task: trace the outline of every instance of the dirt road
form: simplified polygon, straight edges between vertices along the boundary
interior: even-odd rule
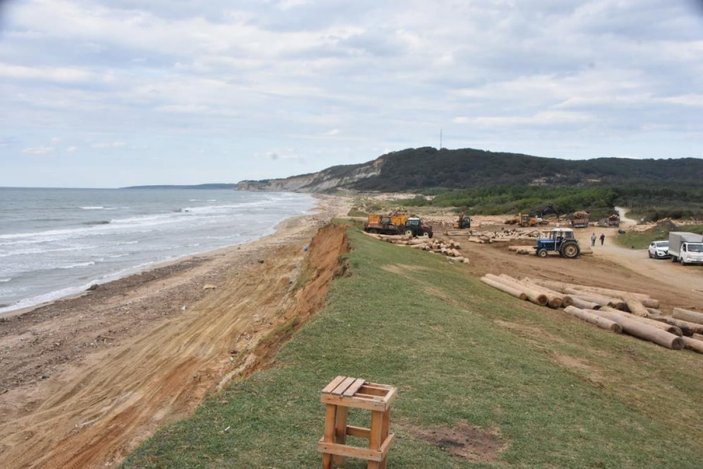
[[[553,256],[543,259],[533,256],[519,255],[507,250],[508,243],[485,244],[463,243],[463,249],[470,259],[471,263],[469,268],[477,275],[482,275],[488,272],[496,274],[507,273],[513,276],[532,276],[645,293],[660,300],[664,311],[669,312],[674,306],[703,309],[703,267],[697,266],[684,267],[667,260],[649,259],[646,250],[628,249],[615,245],[613,239],[617,232],[615,228],[592,228],[574,231],[581,246],[591,246],[590,236],[594,231],[598,237],[602,233],[606,234],[606,240],[601,247],[599,239],[593,249],[593,255],[581,256],[577,261]]]

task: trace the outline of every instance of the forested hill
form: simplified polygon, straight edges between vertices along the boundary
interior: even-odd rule
[[[453,189],[502,185],[611,186],[626,183],[640,183],[703,185],[703,159],[692,158],[672,159],[653,159],[599,158],[587,160],[568,160],[538,157],[520,154],[493,152],[473,149],[441,150],[425,147],[388,153],[368,163],[353,165],[332,167],[320,172],[283,179],[260,181],[242,181],[236,186],[240,189],[257,190],[291,190],[319,192],[347,189],[367,191],[411,191],[425,189]]]

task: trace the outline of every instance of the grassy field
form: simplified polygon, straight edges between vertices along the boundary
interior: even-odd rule
[[[315,447],[322,434],[324,411],[318,392],[336,375],[354,376],[399,387],[391,422],[397,439],[389,455],[389,468],[451,468],[504,466],[531,467],[700,467],[703,460],[703,420],[699,415],[703,394],[703,356],[687,351],[672,351],[629,337],[616,335],[566,317],[563,313],[525,303],[491,289],[441,257],[373,240],[350,228],[353,250],[349,255],[351,275],[336,280],[326,308],[299,331],[281,351],[273,368],[259,372],[209,397],[192,417],[163,429],[125,460],[124,467],[247,467],[304,468],[319,467],[321,459]],[[470,446],[462,448],[454,437],[471,432]],[[463,449],[472,456],[468,459],[451,454],[453,449]],[[361,461],[347,460],[347,468],[365,468]],[[353,413],[352,421],[366,424],[363,414]]]
[[[656,226],[649,230],[640,232],[630,231],[617,235],[616,242],[622,246],[637,249],[646,249],[653,240],[667,240],[670,229],[665,226]],[[685,225],[675,230],[677,231],[685,231],[703,234],[703,225]]]

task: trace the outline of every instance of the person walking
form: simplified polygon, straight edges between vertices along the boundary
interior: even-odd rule
[[[591,243],[592,247],[595,246],[596,238],[597,240],[596,235],[594,231],[591,236]]]
[[[605,234],[603,233],[601,233],[600,237],[600,241],[601,247],[604,243],[605,237]]]

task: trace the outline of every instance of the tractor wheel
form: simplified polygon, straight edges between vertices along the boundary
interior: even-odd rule
[[[538,257],[542,257],[543,258],[547,257],[548,253],[546,249],[542,248],[543,249],[539,249],[536,254],[537,254]]]
[[[570,244],[563,245],[559,253],[564,257],[572,259],[578,257],[580,250],[578,244],[568,243]]]
[[[405,235],[411,237],[413,237],[413,231],[409,229],[408,228],[405,232]]]
[[[431,234],[428,232],[424,232],[422,235],[423,238],[431,238]]]

